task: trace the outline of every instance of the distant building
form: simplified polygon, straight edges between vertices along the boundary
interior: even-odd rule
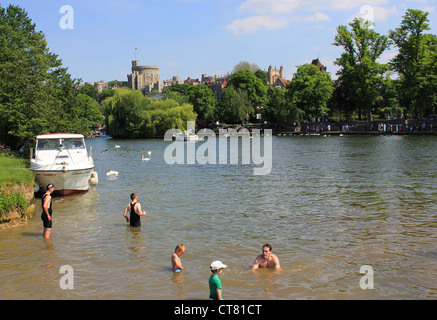
[[[327,72],[327,67],[322,64],[319,59],[313,59],[312,62],[312,64],[317,66],[319,69],[321,71],[325,73]]]
[[[155,66],[141,66],[139,60],[133,60],[132,63],[132,73],[128,75],[128,86],[133,89],[143,91],[144,94],[149,93],[154,90],[156,83],[159,91],[159,67]]]
[[[287,83],[291,81],[292,80],[288,80],[283,78],[277,78],[275,82],[274,82],[272,86],[275,87],[276,87],[284,89],[286,87]]]
[[[196,79],[192,79],[189,77],[188,76],[187,80],[184,81],[184,84],[195,85],[201,84],[201,83],[198,78]]]
[[[227,80],[230,76],[228,72],[228,74],[224,76],[218,76],[216,75],[212,77],[205,74],[202,75],[202,84],[204,84],[208,86],[208,88],[212,90],[216,98],[216,99],[220,99],[224,91],[227,84]]]
[[[266,72],[268,80],[268,85],[270,86],[274,86],[275,82],[276,84],[277,79],[284,79],[284,68],[281,66],[279,70],[276,69],[276,66],[274,70],[270,65],[267,72]]]

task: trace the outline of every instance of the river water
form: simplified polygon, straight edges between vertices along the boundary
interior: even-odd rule
[[[300,136],[296,137],[273,137],[272,169],[269,175],[253,175],[253,164],[180,164],[168,165],[164,158],[164,150],[171,144],[162,140],[119,140],[100,138],[87,140],[88,147],[92,146],[100,184],[86,193],[53,200],[53,229],[50,241],[41,238],[42,228],[40,199],[36,199],[36,215],[27,225],[0,230],[0,299],[208,299],[209,264],[216,259],[228,265],[222,276],[224,299],[436,299],[437,292],[437,138],[414,136],[330,136]],[[249,269],[264,243],[270,243],[282,266],[281,273],[263,269],[254,273]],[[137,192],[142,207],[147,211],[140,229],[132,229],[127,226],[122,214],[131,192]],[[183,243],[188,251],[181,257],[185,271],[176,275],[171,272],[170,258],[177,243]],[[359,273],[364,264],[373,268],[373,289],[362,290],[359,282],[370,274]],[[70,265],[74,288],[68,291],[61,288],[64,274],[59,271],[66,265]],[[142,161],[140,156],[150,150],[151,161]],[[118,177],[105,176],[109,170],[119,171]],[[121,145],[117,152],[114,144]]]

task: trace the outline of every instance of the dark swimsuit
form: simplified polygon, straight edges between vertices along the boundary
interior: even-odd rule
[[[41,220],[42,218],[44,228],[52,228],[52,223],[51,219],[49,222],[47,215],[44,210],[44,201],[45,197],[49,194],[45,194],[42,199],[42,209],[43,211],[41,215]],[[49,212],[50,217],[52,217],[52,202],[50,199],[50,205],[48,209],[48,214]]]
[[[130,207],[131,205],[130,216],[130,226],[133,227],[140,227],[141,225],[140,216],[136,213],[134,208],[135,208],[136,203],[132,204],[131,202]]]

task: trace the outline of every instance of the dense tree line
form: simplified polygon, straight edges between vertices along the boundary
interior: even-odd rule
[[[25,10],[17,6],[9,5],[7,9],[0,7],[0,142],[4,143],[14,149],[18,149],[22,146],[35,140],[36,135],[53,132],[69,132],[87,134],[89,130],[89,126],[102,121],[102,117],[92,98],[77,91],[79,80],[72,79],[56,54],[49,52],[44,33],[36,31],[35,27]]]
[[[172,99],[168,99],[164,101],[149,98],[144,96],[141,91],[135,90],[128,88],[116,89],[114,95],[104,100],[103,104],[105,115],[108,134],[115,138],[138,138],[163,136],[167,130],[174,128],[182,131],[186,129],[187,121],[196,121],[197,115],[193,110],[193,105],[186,103],[181,103]]]

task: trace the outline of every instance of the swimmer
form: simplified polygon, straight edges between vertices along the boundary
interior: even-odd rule
[[[272,246],[269,244],[265,244],[262,248],[262,254],[259,255],[255,260],[252,268],[253,272],[259,268],[275,268],[277,272],[278,271],[280,270],[280,265],[278,257],[274,254],[272,252]]]
[[[180,272],[184,269],[182,265],[180,257],[184,254],[186,250],[184,245],[182,244],[178,244],[175,249],[175,251],[172,255],[171,260],[173,272]]]

